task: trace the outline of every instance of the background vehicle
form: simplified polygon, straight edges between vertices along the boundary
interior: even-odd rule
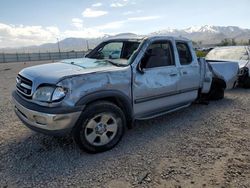
[[[122,137],[126,127],[131,128],[134,120],[148,119],[187,107],[196,100],[205,96],[212,99],[221,99],[224,95],[224,90],[228,85],[220,74],[215,72],[212,67],[203,59],[198,60],[192,46],[192,42],[186,39],[163,36],[152,36],[145,38],[114,39],[103,42],[90,52],[85,58],[66,60],[56,63],[41,65],[23,69],[18,75],[16,89],[13,93],[16,114],[27,126],[36,131],[48,134],[61,134],[72,133],[75,141],[81,148],[89,152],[100,152],[110,149],[116,145]]]
[[[216,64],[225,62],[229,62],[229,61],[233,62],[237,62],[239,65],[240,70],[239,75],[239,79],[238,81],[240,85],[246,88],[250,88],[250,47],[248,46],[229,46],[225,47],[218,47],[212,50],[207,54],[206,59],[208,62]]]

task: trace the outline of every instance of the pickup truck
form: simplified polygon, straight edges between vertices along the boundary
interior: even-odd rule
[[[212,50],[208,53],[206,57],[206,61],[212,64],[222,64],[225,62],[229,63],[230,62],[237,62],[239,66],[240,72],[239,70],[238,80],[238,84],[243,87],[246,88],[250,88],[250,46],[227,46],[225,47],[217,47]],[[223,70],[223,66],[219,66],[222,68]]]
[[[40,65],[26,68],[20,71],[16,79],[16,89],[12,93],[16,114],[25,125],[38,132],[54,135],[62,135],[71,133],[75,141],[81,149],[93,153],[105,151],[114,147],[121,139],[126,128],[132,128],[134,120],[144,120],[188,107],[192,102],[206,98],[215,99],[221,99],[224,95],[224,90],[228,85],[221,75],[214,72],[212,67],[203,59],[197,59],[190,40],[183,38],[164,36],[151,36],[143,38],[120,38],[110,39],[101,43],[84,58],[64,60],[60,62]]]

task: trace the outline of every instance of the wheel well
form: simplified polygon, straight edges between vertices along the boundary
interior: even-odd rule
[[[225,89],[226,87],[226,83],[223,79],[217,78],[216,77],[212,79],[212,83],[211,87],[217,87]]]
[[[121,99],[117,97],[102,97],[104,98],[99,98],[92,101],[87,102],[86,105],[91,105],[91,104],[96,102],[99,101],[107,101],[112,103],[116,105],[121,108],[122,112],[123,111],[126,118],[126,125],[128,129],[132,128],[133,118],[132,119],[132,114],[131,110],[126,103],[127,102],[125,102]]]

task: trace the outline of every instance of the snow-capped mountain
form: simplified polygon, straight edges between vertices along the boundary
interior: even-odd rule
[[[188,38],[200,44],[205,45],[214,45],[219,44],[222,40],[227,39],[233,39],[237,42],[248,42],[250,39],[250,29],[244,29],[234,26],[213,26],[206,25],[202,26],[194,26],[184,29],[177,29],[169,28],[148,34],[149,35],[161,35],[180,36]],[[111,37],[134,37],[139,35],[131,33],[122,33],[112,36],[107,34],[101,37],[97,38],[67,38],[61,41],[60,40],[60,45],[61,51],[82,50],[93,49],[96,45],[102,41]],[[32,46],[15,49],[13,48],[5,49],[5,52],[9,52],[13,53],[18,52],[37,52],[58,51],[58,43],[47,43],[39,46]]]
[[[220,43],[223,39],[233,39],[238,42],[247,42],[250,38],[250,29],[244,29],[234,26],[214,26],[207,25],[203,26],[194,26],[184,29],[170,29],[170,28],[163,30],[157,31],[149,34],[152,35],[156,35],[154,34],[160,35],[164,35],[181,36],[186,37],[192,40],[197,42],[201,42],[203,44],[216,44]]]

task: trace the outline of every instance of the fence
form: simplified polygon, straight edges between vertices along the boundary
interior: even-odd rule
[[[37,53],[0,53],[0,63],[14,62],[33,61],[52,60],[68,59],[73,58],[80,58],[84,57],[85,53],[84,51],[72,51],[68,52],[55,52]]]

